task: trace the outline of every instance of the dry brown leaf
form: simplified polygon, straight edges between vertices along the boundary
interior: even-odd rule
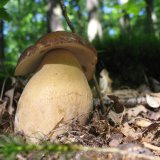
[[[111,101],[113,101],[112,105],[112,109],[117,113],[119,114],[120,113],[124,112],[124,105],[123,104],[119,102],[119,98],[116,96],[112,95],[108,95],[109,99],[111,99]]]
[[[157,121],[160,120],[160,110],[156,112],[150,111],[148,111],[147,114],[144,115],[145,117],[151,120]]]
[[[90,131],[96,133],[94,134],[103,135],[109,134],[110,130],[110,128],[107,118],[105,117],[102,118],[102,116],[101,118],[99,114],[96,110],[94,114],[93,113],[93,118],[92,118]]]
[[[159,142],[159,137],[160,123],[156,122],[154,122],[146,128],[145,129],[143,133],[142,141],[145,142],[157,144],[158,143],[159,144],[158,140]]]
[[[146,128],[143,134],[147,134],[149,132],[157,131],[157,130],[160,126],[160,122],[155,122],[153,123]]]
[[[123,117],[123,113],[120,113],[118,114],[111,110],[108,115],[108,119],[109,117],[114,123],[116,126],[118,124],[119,126],[122,122]]]
[[[150,142],[148,143],[152,142],[152,141],[154,137],[153,133],[148,133],[147,135],[142,137],[142,142]]]
[[[129,123],[124,123],[122,127],[121,126],[121,131],[126,137],[130,137],[134,139],[135,140],[140,139],[138,138],[142,137],[142,133],[137,133],[134,128],[131,127],[127,124]]]
[[[117,134],[112,134],[110,138],[112,140],[109,142],[109,146],[112,147],[116,147],[121,143],[123,139],[123,135],[120,133],[115,133]]]
[[[149,120],[145,118],[136,118],[135,120],[135,124],[140,127],[147,127],[153,123]]]
[[[152,96],[160,98],[160,92],[158,93],[151,93]]]
[[[147,111],[147,109],[142,105],[137,105],[136,107],[127,109],[126,112],[128,114],[128,118],[131,119],[131,117],[136,117],[141,113],[143,112],[144,113],[148,112]]]

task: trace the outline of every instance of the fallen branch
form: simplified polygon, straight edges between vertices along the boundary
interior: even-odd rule
[[[160,94],[158,93],[149,93],[151,94],[147,94],[143,96],[140,95],[140,96],[125,98],[126,97],[121,98],[123,97],[117,97],[117,96],[113,94],[111,95],[107,95],[107,97],[108,97],[114,101],[115,103],[114,99],[111,98],[114,97],[112,98],[116,97],[117,101],[123,105],[127,108],[131,108],[136,106],[137,105],[141,105],[148,106],[152,108],[159,108],[160,106]],[[110,102],[106,101],[105,104],[108,105],[109,105]],[[104,99],[103,101],[105,101],[105,96]]]

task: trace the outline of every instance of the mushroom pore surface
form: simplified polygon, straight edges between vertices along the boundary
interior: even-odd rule
[[[20,98],[15,118],[15,132],[23,132],[26,137],[32,142],[36,142],[40,139],[46,137],[50,135],[50,138],[54,138],[58,135],[67,131],[69,124],[73,119],[77,119],[83,124],[86,122],[88,115],[92,108],[92,94],[86,78],[82,70],[78,61],[71,52],[61,49],[48,52],[41,62],[36,72],[27,84]]]

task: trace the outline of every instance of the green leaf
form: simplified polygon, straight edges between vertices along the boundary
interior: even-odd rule
[[[0,0],[0,8],[2,8],[7,4],[9,0]]]
[[[5,20],[10,21],[11,19],[10,15],[8,14],[5,8],[0,8],[0,20]]]

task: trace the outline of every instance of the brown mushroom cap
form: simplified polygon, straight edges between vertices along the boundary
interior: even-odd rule
[[[23,52],[18,61],[15,72],[15,75],[24,75],[35,71],[45,54],[52,50],[57,49],[66,49],[70,51],[71,51],[71,53],[75,55],[75,56],[78,60],[88,80],[92,78],[95,68],[95,66],[97,62],[97,57],[96,50],[88,43],[82,39],[82,38],[75,34],[70,32],[61,31],[57,31],[57,32],[50,33],[39,39],[35,45],[29,47]]]

